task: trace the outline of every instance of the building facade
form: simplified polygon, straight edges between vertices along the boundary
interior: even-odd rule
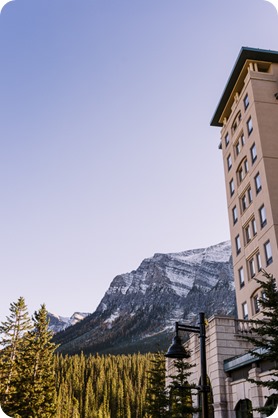
[[[261,413],[251,410],[266,405],[266,398],[272,394],[268,389],[246,380],[251,378],[262,381],[269,378],[274,365],[261,362],[248,353],[251,347],[242,337],[247,335],[250,331],[248,320],[257,318],[261,314],[258,300],[261,296],[259,287],[254,277],[262,278],[262,269],[272,274],[278,279],[278,59],[278,52],[247,48],[242,48],[233,69],[210,124],[221,128],[221,139],[219,147],[222,151],[223,158],[230,229],[238,318],[216,317],[209,318],[206,333],[207,376],[211,388],[210,403],[210,418],[261,418]],[[198,336],[192,334],[186,344],[192,355],[187,361],[195,365],[189,384],[199,385],[200,379],[200,349]],[[173,375],[173,360],[167,359],[167,367],[168,376]],[[200,400],[197,392],[193,397],[193,403],[197,406]]]
[[[210,125],[221,127],[221,137],[220,148],[222,149],[231,240],[238,315],[240,319],[252,319],[259,315],[260,308],[258,302],[260,296],[258,286],[253,277],[260,277],[262,268],[278,278],[278,141],[278,52],[246,48],[242,48],[214,115]]]

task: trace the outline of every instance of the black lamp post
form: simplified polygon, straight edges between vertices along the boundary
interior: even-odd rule
[[[202,418],[208,418],[208,398],[209,386],[207,385],[206,360],[206,356],[205,341],[206,337],[205,328],[205,317],[202,311],[199,315],[199,327],[192,326],[180,324],[177,321],[175,329],[176,334],[174,338],[172,343],[164,357],[178,359],[188,358],[188,354],[182,344],[181,339],[178,334],[178,330],[199,334],[200,342],[200,355],[201,377],[201,385],[197,388],[201,392],[202,398]]]

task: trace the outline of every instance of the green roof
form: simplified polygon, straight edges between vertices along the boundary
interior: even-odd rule
[[[261,49],[242,47],[236,61],[221,98],[211,121],[210,126],[216,126],[220,127],[223,125],[219,121],[222,114],[240,74],[241,71],[246,61],[247,60],[262,61],[278,63],[278,51],[265,50]]]

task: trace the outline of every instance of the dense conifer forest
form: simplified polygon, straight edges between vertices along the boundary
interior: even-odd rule
[[[82,355],[68,356],[57,355],[55,359],[56,382],[57,396],[57,410],[55,418],[144,418],[150,416],[146,414],[146,401],[148,382],[148,371],[151,366],[150,362],[154,355],[152,354],[143,355],[139,354],[125,355],[86,356]]]

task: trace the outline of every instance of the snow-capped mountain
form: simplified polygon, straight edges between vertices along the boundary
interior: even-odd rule
[[[74,325],[82,320],[90,314],[88,313],[75,312],[71,317],[64,317],[48,312],[49,325],[49,329],[55,333],[59,332],[63,330],[72,325]]]
[[[179,253],[157,254],[143,261],[137,270],[116,276],[101,301],[95,312],[76,325],[56,335],[55,339],[60,345],[59,351],[72,353],[77,352],[120,352],[149,351],[158,343],[163,350],[170,342],[175,321],[187,321],[193,324],[197,321],[199,311],[204,311],[207,317],[214,314],[223,315],[234,315],[236,308],[230,242],[225,242],[207,248],[184,251]]]

